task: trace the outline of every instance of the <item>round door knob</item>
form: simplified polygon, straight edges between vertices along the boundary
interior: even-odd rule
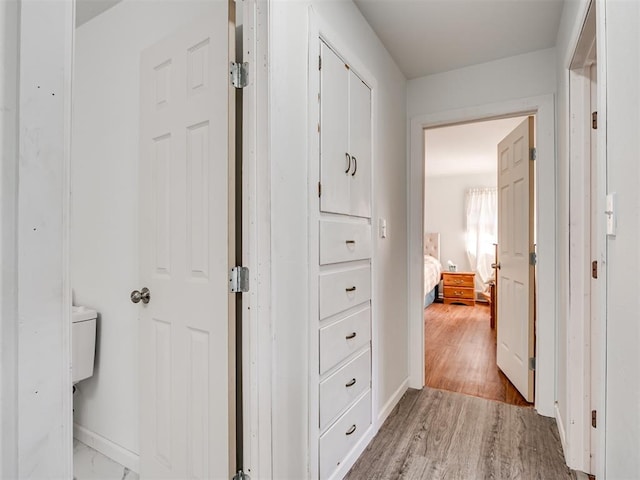
[[[501,269],[501,263],[499,262],[497,263],[493,263],[491,264],[491,268],[496,269]]]
[[[148,304],[150,300],[150,291],[146,286],[139,291],[137,290],[132,291],[130,297],[132,302],[138,304],[141,300],[144,304]]]

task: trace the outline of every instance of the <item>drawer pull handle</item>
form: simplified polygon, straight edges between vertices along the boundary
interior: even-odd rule
[[[454,280],[454,283],[458,285],[462,284],[463,283],[462,280],[458,279]]]
[[[354,433],[356,430],[356,424],[352,425],[350,429],[346,432],[346,435],[350,435]]]
[[[347,339],[347,340],[355,338],[357,334],[356,332],[352,332],[352,333],[346,336],[345,339]]]
[[[454,294],[458,296],[460,296],[464,295],[464,292],[460,291],[455,291]]]
[[[347,387],[347,388],[351,387],[356,384],[356,379],[354,378],[346,384],[345,383],[345,387]]]
[[[351,286],[353,287],[345,288],[346,292],[352,292],[356,290],[356,286]]]
[[[355,245],[356,241],[354,240],[347,240],[344,242],[348,245]]]

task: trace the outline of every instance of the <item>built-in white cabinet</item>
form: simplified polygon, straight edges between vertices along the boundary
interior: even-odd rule
[[[353,463],[372,432],[372,364],[376,354],[372,345],[372,264],[373,242],[371,219],[372,141],[372,125],[371,90],[343,58],[321,40],[320,52],[318,156],[310,159],[310,171],[318,171],[320,204],[310,203],[313,274],[311,299],[316,299],[312,311],[311,344],[319,347],[312,361],[311,390],[316,392],[310,408],[310,423],[316,430],[311,433],[312,442],[317,442],[311,450],[316,457],[317,475],[320,479],[339,480]]]
[[[324,212],[370,218],[371,214],[371,165],[372,161],[371,140],[371,90],[339,56],[325,44],[321,42],[320,79],[320,181],[321,185],[320,210]]]

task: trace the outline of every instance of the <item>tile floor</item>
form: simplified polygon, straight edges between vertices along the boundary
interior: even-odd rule
[[[139,475],[74,438],[74,480],[139,480]]]

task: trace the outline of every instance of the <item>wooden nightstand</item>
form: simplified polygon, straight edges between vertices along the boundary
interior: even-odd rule
[[[456,303],[471,306],[475,306],[475,282],[474,284],[475,273],[469,272],[443,272],[442,275],[444,287],[443,295],[445,304],[451,304]]]

